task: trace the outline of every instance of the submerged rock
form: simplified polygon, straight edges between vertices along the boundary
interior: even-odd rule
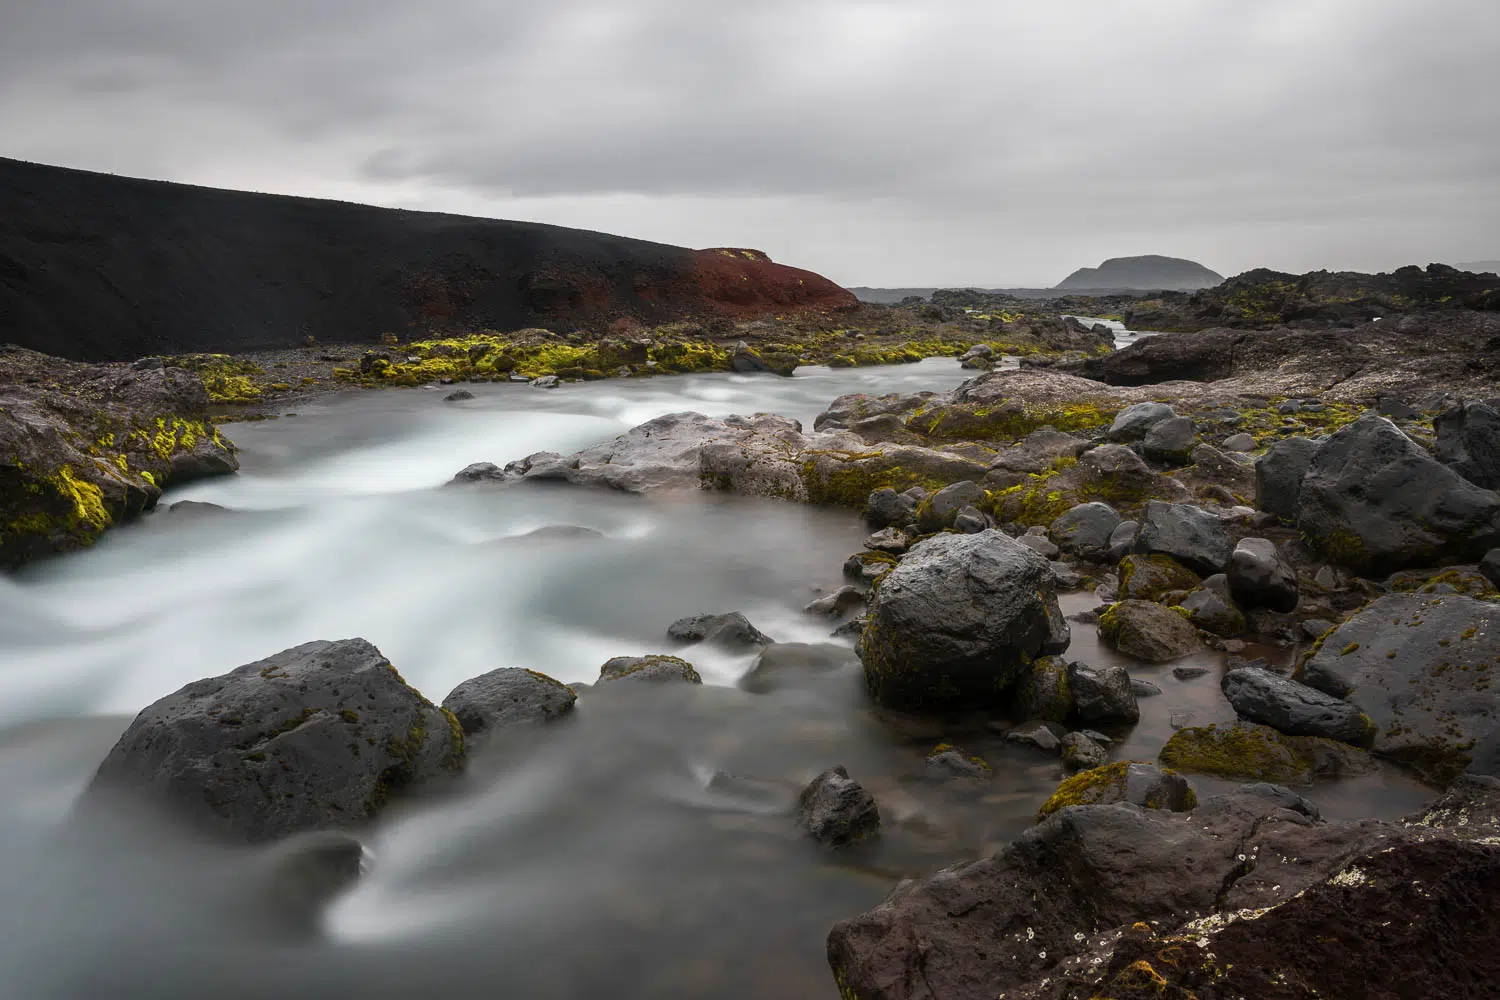
[[[933,748],[926,757],[926,764],[929,773],[947,779],[961,779],[973,781],[987,781],[993,777],[993,769],[983,758],[968,753],[960,747],[945,743]]]
[[[1006,742],[1030,747],[1055,755],[1059,752],[1062,738],[1066,733],[1062,726],[1053,721],[1038,720],[1023,723],[1013,728],[1005,734]]]
[[[857,665],[858,658],[847,646],[830,643],[807,643],[788,642],[769,645],[763,649],[752,667],[740,681],[740,688],[755,693],[766,693],[803,682],[807,679]]]
[[[692,684],[702,684],[702,679],[692,664],[678,657],[660,654],[638,657],[615,657],[602,664],[598,683],[626,680],[652,682],[684,682]]]
[[[818,843],[831,847],[842,847],[876,834],[880,825],[880,815],[874,799],[864,788],[851,778],[844,766],[836,766],[816,777],[800,794],[798,804],[800,826]]]
[[[969,535],[939,535],[916,545],[874,592],[867,625],[858,646],[868,686],[877,701],[893,707],[918,708],[995,703],[1037,656],[1063,651],[1070,640],[1068,626],[1058,606],[1048,561],[996,530]]]
[[[729,612],[718,614],[702,614],[686,617],[673,622],[667,629],[668,638],[691,644],[701,642],[723,646],[730,649],[745,650],[767,646],[774,641],[760,631],[740,612]]]
[[[1500,729],[1500,692],[1495,685],[1500,669],[1500,604],[1466,597],[1400,594],[1381,597],[1323,638],[1316,651],[1297,668],[1296,679],[1336,698],[1343,698],[1374,723],[1373,753],[1409,766],[1433,782],[1444,783],[1469,766],[1475,746]]]
[[[544,674],[523,668],[500,668],[461,683],[443,700],[442,708],[452,713],[468,736],[512,726],[555,721],[573,711],[577,696],[571,688]]]
[[[222,834],[251,841],[272,839],[300,831],[357,826],[379,812],[392,792],[407,784],[461,769],[465,759],[465,735],[457,720],[410,687],[377,648],[362,639],[309,642],[216,677],[197,681],[147,707],[137,716],[99,768],[89,793],[125,794],[155,803]]]
[[[1071,668],[1061,656],[1040,656],[1017,678],[1011,701],[1017,717],[1033,720],[1041,720],[1062,723],[1073,715],[1075,708],[1074,696],[1070,680]]]
[[[1064,735],[1061,746],[1061,759],[1065,768],[1074,771],[1085,771],[1104,766],[1108,763],[1108,754],[1104,747],[1084,733],[1073,732]]]

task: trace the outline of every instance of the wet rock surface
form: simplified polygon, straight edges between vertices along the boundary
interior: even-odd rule
[[[452,713],[468,736],[511,726],[551,722],[566,716],[573,710],[577,695],[571,688],[544,674],[523,668],[501,668],[460,683],[444,700],[441,707]]]
[[[216,677],[194,682],[142,710],[101,765],[88,794],[125,796],[153,803],[219,834],[251,841],[263,841],[302,831],[358,826],[380,811],[390,794],[408,784],[461,769],[465,756],[464,732],[455,720],[406,684],[377,648],[362,639],[306,643]]]
[[[1193,505],[1151,501],[1146,504],[1133,547],[1136,553],[1164,555],[1204,576],[1224,570],[1233,550],[1233,544],[1221,520],[1211,513]]]
[[[687,643],[703,642],[738,650],[746,650],[770,645],[774,641],[758,630],[740,611],[716,614],[700,614],[677,620],[667,628],[668,638]]]
[[[1122,654],[1147,663],[1164,663],[1200,650],[1202,645],[1196,630],[1182,614],[1155,603],[1131,599],[1117,603],[1100,617],[1098,629],[1102,639]]]
[[[1226,698],[1242,718],[1270,726],[1288,735],[1323,737],[1359,746],[1368,746],[1373,738],[1373,724],[1353,704],[1262,668],[1248,667],[1229,671],[1224,675],[1221,686]]]
[[[897,567],[885,576],[875,593],[858,647],[870,692],[881,703],[905,707],[993,701],[1006,691],[1035,657],[1065,650],[1071,634],[1057,604],[1052,576],[1045,559],[1000,532],[989,530],[973,535],[939,535],[914,546]]]
[[[837,766],[820,774],[801,792],[798,802],[799,821],[805,832],[820,844],[830,847],[843,847],[876,834],[880,825],[880,814],[874,799],[860,784],[851,778],[844,766]]]
[[[599,683],[627,680],[635,682],[662,683],[678,682],[701,685],[702,679],[692,664],[678,657],[659,654],[637,657],[614,657],[601,666]]]

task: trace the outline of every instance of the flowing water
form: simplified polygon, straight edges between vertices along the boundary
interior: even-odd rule
[[[297,416],[227,428],[241,448],[242,473],[170,493],[162,505],[190,499],[221,506],[164,510],[108,535],[92,550],[48,561],[0,584],[0,995],[9,998],[549,998],[832,997],[822,948],[830,924],[876,904],[896,881],[994,850],[1025,827],[1061,776],[1058,761],[1004,743],[992,719],[915,720],[872,711],[849,653],[841,669],[785,679],[759,694],[735,686],[752,658],[688,650],[707,683],[701,688],[617,685],[585,690],[571,721],[503,737],[477,752],[465,777],[397,803],[363,836],[370,868],[359,884],[317,915],[317,933],[289,933],[293,906],[265,891],[277,848],[229,849],[138,817],[70,816],[73,801],[135,710],[184,684],[315,638],[367,637],[415,686],[438,701],[459,681],[502,665],[528,666],[567,681],[591,681],[609,656],[671,650],[664,627],[684,614],[739,610],[779,641],[827,642],[830,625],[799,610],[821,588],[832,588],[866,532],[850,512],[713,494],[651,499],[554,485],[444,487],[464,464],[581,448],[664,412],[782,412],[809,424],[836,394],[950,388],[967,375],[949,358],[853,372],[803,368],[794,379],[717,374],[569,385],[552,391],[509,385],[474,386],[475,400],[447,405],[434,390],[353,393],[304,401]],[[879,842],[838,857],[798,838],[785,811],[803,783],[838,762],[875,793],[885,825]],[[1165,668],[1131,668],[1161,685],[1136,728],[1114,731],[1117,758],[1151,758],[1176,722],[1228,721],[1211,656],[1211,676],[1181,683]],[[1402,814],[1427,794],[1390,774],[1319,790],[1315,797],[1331,815]],[[924,755],[939,740],[956,740],[995,765],[996,780],[979,789],[926,781]],[[1109,663],[1088,625],[1074,626],[1073,657]],[[1069,614],[1092,608],[1092,596],[1066,596]]]

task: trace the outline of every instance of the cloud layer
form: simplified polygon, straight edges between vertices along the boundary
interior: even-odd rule
[[[1047,283],[1110,255],[1151,252],[1193,257],[1227,274],[1254,266],[1382,269],[1414,261],[1494,258],[1500,248],[1500,62],[1500,7],[1485,0],[1151,0],[1061,0],[1057,3],[602,0],[497,3],[384,0],[236,3],[213,0],[0,0],[0,155],[197,183],[555,222],[692,245],[752,245],[850,284]]]

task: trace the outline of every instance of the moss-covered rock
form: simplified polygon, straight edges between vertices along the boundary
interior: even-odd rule
[[[1159,768],[1152,763],[1121,761],[1078,773],[1064,780],[1037,812],[1038,823],[1064,807],[1128,802],[1150,809],[1185,812],[1197,806],[1197,796],[1189,783],[1174,770]]]
[[[1317,778],[1364,773],[1374,766],[1368,754],[1344,743],[1324,738],[1287,736],[1268,726],[1241,723],[1235,725],[1186,728],[1175,732],[1159,753],[1161,763],[1180,770],[1242,780],[1290,784],[1306,784]]]
[[[1200,650],[1202,646],[1195,628],[1188,620],[1186,614],[1158,604],[1136,600],[1126,600],[1114,604],[1100,616],[1098,627],[1100,638],[1123,654],[1148,663],[1163,663]]]
[[[678,657],[664,654],[654,654],[640,657],[614,657],[601,666],[599,683],[626,680],[654,682],[684,682],[692,684],[702,684],[702,679],[692,664]]]
[[[1200,586],[1201,578],[1168,555],[1160,554],[1132,554],[1124,557],[1119,564],[1120,594],[1123,598],[1155,602],[1170,591],[1192,591]]]
[[[110,526],[129,520],[154,505],[164,486],[237,469],[233,447],[204,415],[209,399],[197,377],[183,369],[155,366],[138,369],[83,365],[12,349],[0,355],[0,393],[0,568],[11,568],[42,556],[91,545]],[[12,368],[50,373],[53,385],[32,385],[22,378],[7,379]]]
[[[1015,717],[1031,720],[1063,722],[1072,716],[1075,708],[1074,697],[1069,681],[1068,663],[1059,655],[1037,657],[1017,678],[1012,698],[1012,712]]]

